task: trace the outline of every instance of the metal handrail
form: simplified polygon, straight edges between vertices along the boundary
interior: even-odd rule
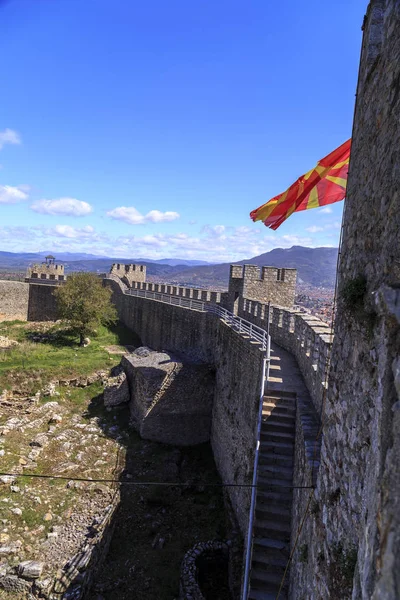
[[[218,305],[212,304],[206,304],[205,309],[207,311],[215,314],[239,333],[249,336],[252,340],[259,342],[262,346],[262,350],[266,352],[268,348],[268,332],[248,321],[234,314]]]
[[[160,301],[166,303],[196,310],[204,311],[205,302],[200,301],[193,299],[176,296],[171,295],[158,292],[154,292],[146,290],[132,289],[132,288],[125,291],[127,295],[137,296]]]
[[[270,303],[269,301],[267,316],[267,331],[265,332],[267,336],[267,347],[263,362],[263,367],[261,380],[259,406],[256,439],[256,444],[253,471],[252,490],[248,528],[246,554],[242,600],[248,600],[249,587],[250,581],[252,556],[253,550],[253,533],[256,501],[258,477],[258,467],[260,447],[261,434],[262,414],[265,391],[265,386],[268,381],[270,361],[270,343],[271,341],[269,333],[270,319]]]

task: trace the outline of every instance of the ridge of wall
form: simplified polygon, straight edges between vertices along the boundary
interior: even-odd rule
[[[149,291],[167,294],[175,296],[181,297],[219,304],[225,293],[198,288],[193,288],[189,287],[158,283],[146,282],[132,282],[131,288],[134,289]]]

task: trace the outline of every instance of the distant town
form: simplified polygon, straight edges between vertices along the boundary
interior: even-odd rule
[[[304,284],[297,284],[297,294],[295,300],[296,304],[302,312],[308,313],[316,316],[321,319],[321,320],[330,324],[332,320],[334,293],[334,288],[315,287]]]

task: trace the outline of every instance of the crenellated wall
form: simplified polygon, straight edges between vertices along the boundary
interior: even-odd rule
[[[146,266],[138,264],[126,264],[114,263],[111,268],[110,273],[111,275],[119,277],[125,284],[131,287],[138,282],[146,282]]]
[[[260,267],[256,265],[248,264],[243,265],[231,265],[230,271],[229,286],[227,296],[226,307],[236,315],[240,298],[246,298],[265,303],[270,302],[273,304],[288,308],[293,307],[295,295],[297,275],[297,270],[292,268],[279,268],[267,266]]]
[[[221,297],[224,293],[203,289],[179,286],[168,284],[145,282],[133,282],[130,287],[133,289],[143,290],[160,293],[207,302],[218,304],[221,302]]]
[[[295,310],[291,310],[271,305],[270,312],[270,332],[272,340],[295,356],[316,410],[320,415],[324,392],[328,359],[333,339],[331,327],[316,317]],[[238,307],[238,315],[266,330],[268,326],[267,319],[269,305],[241,297]]]

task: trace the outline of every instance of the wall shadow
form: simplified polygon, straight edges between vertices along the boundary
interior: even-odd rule
[[[119,497],[118,507],[103,533],[103,541],[98,544],[99,548],[85,569],[78,573],[66,591],[66,598],[77,598],[77,590],[81,590],[80,598],[91,600],[150,600],[173,600],[179,597],[180,566],[186,552],[200,541],[223,540],[229,536],[229,525],[224,506],[223,489],[216,469],[210,444],[206,443],[191,447],[176,447],[142,439],[129,425],[129,409],[126,404],[107,411],[103,404],[103,395],[93,398],[84,415],[88,419],[96,419],[104,434],[120,445],[119,461],[114,472],[118,481],[115,487]],[[214,583],[214,577],[211,570],[207,585],[208,593],[207,598],[215,600],[229,600],[228,579],[219,569]],[[214,488],[205,484],[215,484]]]

